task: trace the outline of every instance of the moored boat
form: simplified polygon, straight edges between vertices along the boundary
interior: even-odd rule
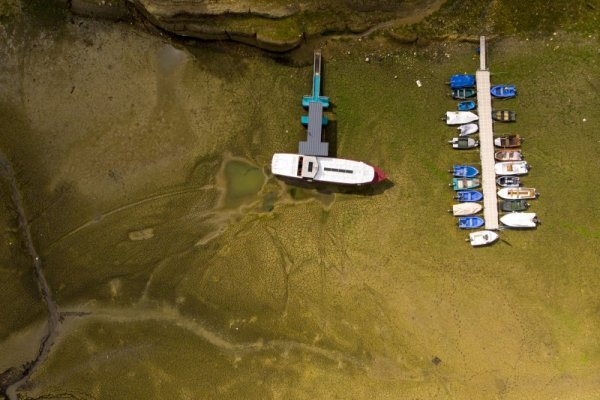
[[[465,111],[474,110],[476,107],[476,103],[473,101],[461,101],[463,102],[459,102],[457,106],[458,111]]]
[[[516,120],[516,112],[509,110],[495,110],[493,111],[492,112],[492,117],[495,121],[502,122],[515,122]]]
[[[447,125],[460,125],[470,123],[478,120],[479,119],[478,115],[472,112],[468,111],[447,111],[445,119]]]
[[[527,161],[511,161],[509,162],[499,162],[495,164],[495,171],[496,175],[523,175],[528,173],[529,167]]]
[[[459,136],[462,137],[477,133],[479,128],[478,124],[474,123],[467,123],[469,124],[460,125],[457,129],[459,132]]]
[[[495,85],[490,89],[491,95],[497,98],[504,99],[513,98],[518,94],[514,85]]]
[[[496,147],[505,148],[513,148],[521,146],[521,145],[524,140],[523,138],[522,138],[518,135],[505,135],[507,136],[497,137],[494,139],[494,143]]]
[[[459,100],[463,100],[474,97],[476,94],[476,90],[473,88],[462,88],[458,89],[452,89],[452,97],[455,99]]]
[[[454,170],[448,171],[453,173],[453,175],[457,177],[470,178],[477,176],[479,173],[478,169],[472,166],[466,165],[455,165],[454,164],[453,169]]]
[[[469,149],[477,147],[480,143],[478,141],[472,138],[462,137],[457,137],[447,142],[453,145],[451,146],[455,149]]]
[[[475,87],[476,83],[475,79],[475,75],[463,74],[455,74],[450,77],[450,82],[449,82],[451,89],[457,89]]]
[[[452,212],[454,216],[466,216],[473,215],[478,213],[483,209],[482,205],[477,203],[471,202],[466,202],[453,205],[451,212]]]
[[[521,183],[520,181],[520,177],[516,176],[501,176],[496,179],[496,182],[499,186],[504,187],[519,187]]]
[[[308,181],[325,182],[346,185],[359,185],[376,183],[386,179],[385,174],[379,169],[363,162],[336,158],[310,156],[297,154],[277,153],[273,155],[271,167],[272,173],[282,177]]]
[[[453,182],[448,185],[452,186],[454,191],[476,188],[480,186],[480,180],[477,178],[453,178]]]
[[[465,191],[460,191],[456,192],[456,194],[455,199],[456,199],[460,202],[477,202],[482,200],[484,195],[480,192],[476,190],[463,190]]]
[[[503,188],[498,191],[498,196],[503,199],[509,200],[530,199],[535,199],[539,194],[537,193],[535,188],[519,187],[517,188]]]
[[[466,217],[460,217],[458,220],[458,227],[461,229],[476,229],[484,225],[485,222],[483,218],[474,216],[470,216]]]
[[[503,211],[507,212],[524,211],[529,207],[529,202],[528,204],[526,200],[505,200],[500,202],[500,209]]]
[[[515,212],[504,215],[500,219],[501,222],[508,227],[517,228],[535,228],[539,222],[537,218],[536,213],[518,212]]]
[[[473,232],[469,234],[469,238],[470,244],[474,247],[476,247],[488,245],[496,241],[500,236],[495,232],[487,230],[483,230],[481,231]]]
[[[522,152],[519,150],[501,150],[495,152],[494,157],[497,161],[520,161],[524,159]]]

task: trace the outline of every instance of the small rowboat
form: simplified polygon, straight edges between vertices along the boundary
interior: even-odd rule
[[[498,197],[508,200],[533,199],[537,198],[538,194],[534,188],[528,188],[521,187],[517,188],[503,188],[498,191]]]
[[[524,211],[529,207],[529,202],[528,204],[526,200],[505,200],[501,202],[500,203],[500,209],[503,211],[507,212]]]
[[[511,161],[509,162],[500,162],[495,164],[495,171],[496,175],[523,175],[528,173],[529,167],[527,161]]]
[[[475,190],[463,190],[465,191],[460,191],[456,192],[456,194],[455,199],[456,199],[460,202],[477,202],[482,200],[484,195],[480,192]]]
[[[473,215],[478,213],[483,209],[482,205],[477,203],[471,202],[464,202],[466,203],[461,203],[453,205],[452,212],[454,216],[466,216]]]
[[[505,148],[513,148],[521,146],[521,145],[524,140],[523,138],[522,138],[518,135],[506,135],[508,136],[498,137],[494,139],[494,143],[496,147]]]
[[[458,89],[471,87],[475,87],[476,82],[475,81],[475,75],[460,74],[456,74],[451,76],[450,81],[450,85],[451,89]]]
[[[470,124],[465,124],[458,127],[456,128],[459,132],[459,137],[462,137],[470,135],[478,132],[478,125],[474,123],[468,123]]]
[[[492,96],[497,97],[495,98],[505,99],[512,98],[516,97],[517,92],[515,86],[513,85],[497,85],[492,87],[490,91]]]
[[[520,177],[516,176],[499,176],[496,181],[499,186],[504,187],[519,187],[520,185]]]
[[[473,101],[461,101],[463,102],[458,103],[457,107],[458,111],[467,111],[472,110],[476,108],[476,103]]]
[[[461,88],[459,89],[452,89],[452,95],[453,99],[462,100],[464,100],[475,96],[477,91],[473,88]]]
[[[453,170],[448,172],[452,172],[455,177],[471,178],[476,176],[480,173],[479,172],[475,167],[467,165],[453,165]]]
[[[509,227],[516,228],[535,228],[539,222],[535,213],[517,212],[507,214],[501,217],[500,220],[503,224]]]
[[[522,152],[519,150],[503,150],[495,152],[494,157],[497,161],[520,161],[524,158]]]
[[[468,111],[447,111],[445,119],[447,125],[458,125],[467,124],[478,120],[479,119],[478,115],[472,112]]]
[[[485,223],[483,218],[474,216],[469,216],[471,217],[460,217],[458,220],[458,227],[461,229],[476,229],[484,225],[484,223]]]
[[[473,247],[485,246],[494,242],[499,238],[499,235],[495,232],[487,230],[482,230],[484,231],[480,231],[474,232],[469,234],[469,238],[467,239]]]
[[[502,122],[515,122],[516,120],[516,112],[509,110],[495,110],[497,111],[492,111],[492,117],[495,121]]]
[[[480,143],[476,140],[471,138],[461,137],[457,137],[447,142],[453,145],[451,146],[455,149],[469,149],[477,147]]]
[[[453,178],[453,182],[448,185],[452,186],[455,191],[475,188],[480,186],[480,180],[477,178]]]

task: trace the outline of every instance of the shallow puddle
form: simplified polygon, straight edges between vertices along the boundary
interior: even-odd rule
[[[235,208],[240,206],[249,204],[255,200],[265,181],[265,177],[261,169],[255,166],[240,160],[229,160],[224,167],[224,174],[226,181],[226,193],[224,203],[225,208]]]

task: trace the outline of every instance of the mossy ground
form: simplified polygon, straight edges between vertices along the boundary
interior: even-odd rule
[[[543,194],[532,206],[544,222],[535,232],[505,231],[496,246],[473,250],[446,211],[453,202],[446,171],[453,163],[478,162],[477,151],[454,152],[445,143],[454,133],[439,118],[455,106],[444,83],[453,72],[472,72],[478,64],[475,45],[445,42],[401,47],[383,38],[330,40],[324,44],[324,93],[331,97],[335,124],[325,132],[335,139],[337,156],[368,161],[385,169],[392,183],[379,191],[335,194],[287,186],[268,174],[272,152],[293,152],[305,131],[299,123],[301,96],[310,92],[311,66],[297,67],[235,48],[227,51],[211,44],[176,50],[166,42],[128,27],[77,19],[57,36],[14,37],[1,75],[6,83],[0,102],[1,145],[15,163],[35,237],[49,281],[62,310],[91,312],[89,316],[66,318],[58,344],[26,388],[29,396],[85,395],[96,398],[437,398],[598,398],[598,299],[596,292],[600,279],[599,171],[594,164],[599,148],[597,33],[575,32],[495,41],[488,56],[494,83],[516,83],[520,97],[496,105],[517,110],[519,120],[514,125],[497,125],[497,133],[516,132],[527,138],[523,150],[534,168],[525,180]],[[255,180],[231,199],[227,186],[246,163]],[[24,335],[29,328],[11,318],[5,334]],[[12,300],[33,320],[26,295]],[[0,343],[0,354],[14,355],[6,340]],[[258,172],[267,171],[264,186],[257,191]]]

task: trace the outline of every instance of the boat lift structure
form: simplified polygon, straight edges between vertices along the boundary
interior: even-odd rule
[[[303,96],[302,101],[302,106],[308,109],[308,115],[300,117],[303,125],[307,125],[307,140],[299,142],[299,149],[298,153],[304,155],[328,157],[329,153],[329,143],[322,140],[323,126],[327,125],[328,119],[323,114],[324,108],[329,108],[329,98],[325,96],[320,96],[321,76],[321,50],[315,50],[314,55],[313,84],[312,91],[312,95]]]

